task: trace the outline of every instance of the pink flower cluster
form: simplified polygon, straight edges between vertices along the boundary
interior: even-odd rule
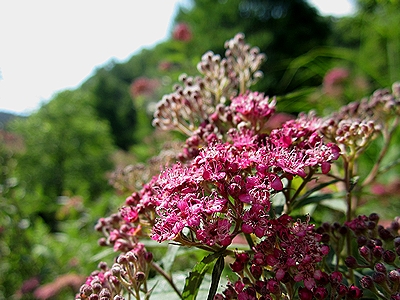
[[[343,276],[338,270],[328,274],[320,269],[319,263],[328,255],[330,248],[321,242],[323,236],[315,231],[313,225],[309,224],[309,219],[304,222],[299,220],[295,222],[289,215],[283,215],[277,219],[268,220],[268,229],[263,240],[254,247],[252,256],[246,253],[236,253],[236,259],[231,265],[232,270],[240,276],[239,280],[233,284],[229,284],[222,294],[217,294],[214,299],[218,300],[229,299],[256,300],[275,299],[282,294],[284,286],[289,287],[300,284],[297,294],[299,299],[326,299],[329,291],[340,298],[346,296],[350,299],[359,299],[362,295],[361,290],[355,286],[346,287],[342,282]],[[251,279],[245,269],[249,268]]]
[[[185,165],[179,163],[164,171],[153,184],[153,203],[157,203],[155,210],[158,216],[154,223],[152,238],[158,241],[173,240],[181,235],[184,228],[190,229],[197,242],[213,245],[228,246],[234,236],[240,233],[256,233],[260,237],[264,236],[263,222],[268,219],[271,195],[285,189],[284,178],[291,180],[295,176],[305,177],[310,172],[314,172],[321,168],[322,173],[328,173],[331,163],[339,157],[339,150],[333,143],[325,144],[317,130],[317,118],[310,120],[303,116],[297,120],[288,122],[280,129],[274,130],[270,136],[259,135],[248,129],[233,129],[228,132],[230,142],[224,142],[215,138],[208,146],[204,147],[194,159]],[[257,112],[259,119],[274,110],[267,105],[266,114]],[[262,100],[266,98],[247,94],[252,99],[257,98]]]

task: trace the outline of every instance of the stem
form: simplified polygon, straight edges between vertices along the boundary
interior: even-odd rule
[[[346,199],[347,206],[346,221],[349,222],[351,221],[355,212],[352,206],[352,191],[351,193],[352,187],[351,181],[353,174],[353,170],[354,166],[353,162],[353,158],[351,155],[348,159],[344,157],[344,170],[345,176],[344,181],[346,192]],[[351,232],[349,229],[346,234],[346,256],[352,256],[351,240],[352,242]],[[349,281],[354,284],[354,273],[352,269],[349,269]]]
[[[364,187],[370,184],[375,181],[380,172],[379,173],[380,166],[384,157],[385,157],[390,146],[390,143],[392,139],[394,132],[397,127],[399,123],[399,119],[400,118],[396,117],[392,125],[392,130],[388,131],[383,131],[383,133],[384,143],[378,158],[371,171],[367,177],[363,182],[361,186],[362,187]]]
[[[183,299],[181,293],[173,281],[172,277],[165,272],[159,265],[154,262],[151,262],[151,265],[155,271],[156,271],[165,278],[170,285],[174,290],[181,300],[182,299]]]
[[[296,199],[300,193],[311,179],[314,174],[315,170],[313,169],[311,169],[309,174],[308,174],[306,178],[303,179],[303,181],[299,187],[296,191],[294,195],[288,201],[286,200],[284,211],[284,213],[289,214],[291,211],[291,205]]]

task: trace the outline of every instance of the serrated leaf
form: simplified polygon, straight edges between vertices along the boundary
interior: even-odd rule
[[[203,279],[205,275],[210,268],[212,263],[216,258],[221,255],[217,253],[213,253],[205,257],[201,262],[197,263],[186,279],[184,289],[182,293],[182,299],[187,300],[195,300],[199,289]]]
[[[212,274],[212,280],[207,300],[211,300],[215,298],[214,297],[218,288],[219,281],[224,268],[225,263],[224,262],[224,256],[221,255],[217,260],[214,266]]]

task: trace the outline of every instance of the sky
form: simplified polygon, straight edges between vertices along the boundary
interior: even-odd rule
[[[151,47],[168,38],[174,16],[180,4],[185,4],[185,0],[57,0],[13,0],[11,1],[0,1],[0,111],[27,115],[36,110],[44,103],[48,101],[59,91],[76,88],[92,75],[95,70],[113,60],[123,62],[142,49]],[[353,10],[350,0],[309,0],[322,14],[339,16],[350,14]]]

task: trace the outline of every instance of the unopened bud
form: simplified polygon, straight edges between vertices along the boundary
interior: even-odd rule
[[[121,266],[118,264],[114,264],[111,269],[112,274],[117,277],[119,277],[121,274]]]
[[[399,284],[400,282],[400,270],[396,269],[398,270],[393,270],[389,272],[388,277],[390,280],[396,284]]]
[[[356,268],[358,265],[356,258],[354,256],[350,256],[346,258],[345,261],[346,266],[350,268]]]
[[[102,285],[98,282],[94,282],[94,284],[92,281],[92,288],[94,292],[94,293],[98,294],[101,290],[102,289]]]
[[[80,289],[80,293],[81,295],[88,296],[92,294],[93,292],[93,291],[92,287],[86,284],[83,284]]]
[[[111,294],[110,292],[107,288],[103,288],[100,293],[99,295],[101,300],[101,298],[111,299]]]
[[[145,252],[144,254],[144,258],[146,262],[150,263],[153,259],[153,256],[152,252]]]
[[[369,247],[365,246],[363,246],[359,248],[359,252],[361,256],[368,260],[370,256],[371,251]]]
[[[351,298],[357,299],[361,298],[363,295],[363,293],[361,289],[356,286],[352,285],[351,285],[348,290],[348,296],[353,297]]]
[[[101,262],[98,264],[98,268],[102,270],[106,270],[107,268],[107,263],[105,262]]]
[[[88,299],[89,300],[99,300],[100,298],[98,294],[91,294]]]
[[[381,258],[383,254],[384,250],[381,246],[376,246],[372,251],[374,257],[377,258]]]
[[[369,220],[376,222],[380,221],[379,220],[379,215],[376,213],[371,213],[368,218],[369,218]]]
[[[103,237],[98,240],[98,245],[103,247],[106,246],[107,246],[107,242],[106,238]]]
[[[376,263],[374,267],[374,269],[378,272],[382,273],[386,273],[386,268],[384,264],[380,263]]]
[[[384,262],[389,263],[389,264],[394,262],[396,258],[396,254],[391,250],[386,250],[385,252],[384,250],[383,257],[382,255]]]
[[[379,237],[383,239],[384,241],[393,240],[394,238],[394,237],[389,230],[385,229],[382,229],[378,230]]]
[[[375,272],[372,276],[373,281],[379,284],[381,284],[386,281],[386,275],[382,273],[378,272]]]
[[[146,279],[146,275],[142,272],[137,272],[135,275],[135,280],[138,282],[142,282]]]
[[[365,289],[370,289],[374,287],[374,283],[372,277],[368,276],[363,276],[365,277],[361,278],[360,282],[361,286]]]

